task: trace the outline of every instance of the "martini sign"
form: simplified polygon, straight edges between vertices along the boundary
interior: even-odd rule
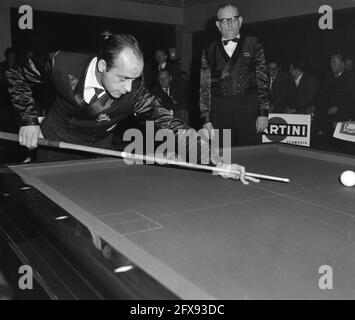
[[[310,136],[311,116],[303,114],[283,114],[269,113],[269,123],[267,129],[263,132],[262,137],[262,142],[265,143],[275,142],[292,144],[304,146],[310,146]]]

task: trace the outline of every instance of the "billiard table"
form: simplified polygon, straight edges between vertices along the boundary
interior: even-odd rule
[[[232,149],[232,160],[246,166],[249,172],[290,178],[289,184],[266,180],[246,186],[235,180],[221,178],[204,171],[190,170],[169,166],[145,165],[128,165],[120,158],[99,158],[71,161],[10,166],[12,173],[7,172],[8,178],[16,173],[17,181],[8,195],[3,182],[1,188],[2,198],[7,197],[7,201],[17,193],[17,202],[32,202],[32,215],[48,230],[60,238],[58,247],[69,247],[80,252],[72,255],[80,258],[74,264],[89,264],[86,252],[91,251],[90,263],[97,265],[86,278],[96,276],[95,281],[111,292],[125,292],[133,298],[168,299],[355,299],[355,188],[343,187],[338,180],[344,170],[355,170],[355,157],[281,144],[266,144]]]

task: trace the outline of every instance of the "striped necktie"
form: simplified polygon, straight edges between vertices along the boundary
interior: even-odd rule
[[[93,104],[95,102],[99,99],[100,94],[106,90],[99,88],[94,87],[95,93],[91,99],[89,103],[89,104]]]

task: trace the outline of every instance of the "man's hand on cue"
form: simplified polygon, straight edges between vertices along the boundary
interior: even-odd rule
[[[38,139],[43,137],[41,130],[39,125],[30,125],[28,126],[24,126],[20,127],[19,134],[19,141],[20,145],[24,146],[30,149],[35,149],[38,145]]]
[[[237,164],[225,164],[221,163],[217,165],[217,168],[229,170],[226,172],[221,172],[217,173],[222,177],[225,178],[229,178],[237,180],[240,180],[243,184],[248,185],[250,180],[251,181],[256,183],[260,182],[260,180],[253,177],[245,176],[245,171],[246,173],[245,167]]]

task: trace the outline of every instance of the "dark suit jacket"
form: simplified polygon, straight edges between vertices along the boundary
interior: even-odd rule
[[[346,121],[351,119],[354,120],[355,118],[355,80],[353,76],[345,70],[339,77],[335,77],[333,74],[329,76],[321,90],[318,101],[317,112],[320,118],[328,118],[327,112],[329,108],[334,107],[338,107],[338,110],[336,114],[332,116],[334,121]]]
[[[298,88],[295,83],[293,79],[291,82],[289,96],[288,107],[292,109],[296,109],[296,113],[303,114],[307,113],[307,109],[315,104],[315,100],[319,89],[319,85],[317,79],[309,73],[304,72],[304,73],[299,83]]]
[[[178,86],[182,87],[182,83],[183,81],[180,68],[178,64],[167,61],[166,64],[165,69],[169,71],[169,72],[172,77],[172,83]],[[159,72],[158,65],[155,65],[152,73],[153,77],[152,82],[153,86],[159,83],[157,79]]]
[[[280,70],[276,78],[273,82],[271,87],[270,96],[270,102],[272,106],[272,112],[282,112],[286,105],[287,105],[287,101],[291,83],[290,81],[291,81],[289,74],[285,73]]]
[[[186,101],[183,93],[180,87],[176,85],[171,84],[169,91],[169,97],[167,94],[158,84],[152,88],[152,93],[161,99],[160,101],[162,105],[166,106],[170,110],[173,112],[174,116],[182,120],[187,123],[189,122],[189,115],[187,109]]]
[[[187,108],[184,96],[179,87],[175,85],[171,85],[169,89],[169,97],[167,94],[159,85],[157,85],[152,88],[152,93],[161,99],[161,104],[165,106],[169,109],[174,111],[183,109],[187,109]]]
[[[152,93],[158,97],[159,97],[161,104],[165,106],[172,111],[174,116],[179,119],[183,120],[185,123],[189,123],[189,114],[187,108],[186,101],[183,93],[180,87],[172,84],[169,90],[169,97],[167,93],[158,85],[152,88]]]
[[[55,102],[51,107],[42,125],[42,131],[44,136],[49,139],[74,143],[94,145],[104,147],[108,147],[111,141],[113,128],[120,120],[134,114],[140,121],[153,120],[157,128],[164,128],[171,129],[175,132],[179,129],[185,129],[189,128],[185,123],[173,117],[161,104],[155,96],[146,89],[141,79],[136,79],[132,85],[132,91],[122,96],[118,99],[114,99],[107,93],[93,104],[87,104],[84,99],[84,85],[88,67],[93,57],[83,54],[58,51],[45,56],[29,60],[24,64],[8,71],[7,75],[10,85],[9,91],[12,98],[12,103],[19,117],[20,126],[33,125],[38,125],[38,112],[33,97],[32,85],[48,81],[53,82],[56,92]]]
[[[241,36],[231,58],[225,51],[221,40],[216,41],[211,44],[203,51],[201,61],[200,90],[200,103],[201,119],[204,124],[210,121],[211,103],[211,95],[227,96],[248,94],[248,92],[256,92],[258,99],[258,115],[268,116],[270,94],[269,83],[269,79],[266,70],[266,66],[263,47],[256,37],[246,36],[248,37]]]

